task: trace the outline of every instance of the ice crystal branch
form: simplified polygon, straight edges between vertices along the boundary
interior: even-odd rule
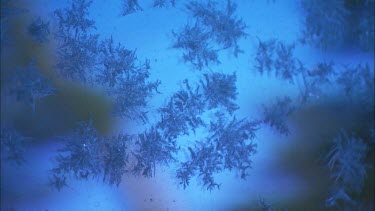
[[[219,64],[218,55],[218,50],[214,49],[212,43],[210,39],[210,33],[205,30],[200,24],[196,23],[194,26],[186,25],[184,27],[180,32],[171,32],[176,39],[173,45],[173,48],[179,48],[184,50],[183,56],[184,62],[189,62],[194,65],[194,67],[200,70],[204,67],[208,66],[210,64]]]
[[[302,32],[302,42],[312,44],[324,50],[329,50],[333,48],[345,47],[349,45],[355,45],[365,51],[374,51],[374,10],[375,2],[371,0],[369,1],[346,1],[334,0],[330,1],[318,0],[302,0],[302,7],[305,13],[304,24],[305,25]]]
[[[205,3],[202,3],[197,1],[193,1],[187,4],[187,9],[192,15],[194,17],[208,29],[210,33],[214,38],[217,44],[221,46],[225,49],[230,48],[234,48],[234,55],[237,56],[241,51],[238,46],[237,41],[241,38],[247,35],[244,31],[246,26],[242,20],[237,18],[234,14],[238,5],[229,0],[227,2],[225,10],[220,10],[216,2],[210,0]]]
[[[263,121],[264,123],[269,125],[274,128],[281,134],[285,135],[289,135],[290,133],[289,129],[285,122],[287,117],[296,109],[291,105],[292,101],[289,97],[285,96],[284,99],[281,99],[277,98],[276,103],[268,107],[264,106],[263,109],[264,120]]]
[[[49,22],[43,22],[41,18],[39,17],[33,21],[29,26],[28,28],[28,32],[31,36],[33,40],[34,40],[40,44],[47,42],[48,42],[48,37],[50,33],[49,26]]]
[[[179,48],[185,51],[183,55],[184,61],[192,63],[198,70],[208,66],[211,63],[217,64],[221,62],[218,59],[218,52],[224,49],[233,48],[235,57],[236,56],[243,51],[238,47],[238,40],[246,36],[245,30],[246,26],[241,19],[234,16],[234,13],[236,9],[236,4],[228,0],[227,5],[225,10],[221,10],[214,1],[207,1],[205,4],[197,1],[192,1],[187,4],[186,7],[188,11],[195,19],[195,24],[192,26],[188,24],[179,32],[171,32],[175,38],[175,41],[172,48]]]
[[[326,200],[326,206],[330,207],[342,204],[354,205],[355,203],[354,196],[360,193],[364,185],[364,180],[366,176],[367,166],[365,163],[365,159],[368,149],[368,145],[361,140],[352,135],[348,134],[345,130],[341,130],[339,134],[334,139],[331,147],[325,158],[326,164],[334,181],[334,186],[332,195]]]
[[[205,126],[205,122],[198,116],[204,112],[205,104],[199,91],[199,87],[194,89],[189,86],[188,80],[184,80],[185,88],[180,90],[172,96],[167,105],[159,109],[159,112],[161,116],[161,120],[158,124],[158,128],[160,128],[163,132],[167,138],[174,139],[178,136],[183,134],[187,135],[191,130],[193,131],[200,126]]]
[[[77,80],[84,84],[90,81],[91,74],[96,64],[98,43],[98,35],[91,32],[95,29],[94,21],[88,18],[88,9],[92,2],[93,1],[81,0],[74,0],[69,8],[56,10],[55,13],[58,23],[58,29],[56,35],[59,42],[59,52],[58,50],[59,59],[58,66],[63,77],[70,80],[77,81]]]
[[[2,159],[4,155],[6,160],[13,161],[18,165],[22,165],[26,161],[24,157],[25,150],[25,146],[27,138],[23,136],[18,132],[14,129],[6,128],[1,128],[1,149]]]
[[[343,72],[339,75],[337,79],[337,83],[343,87],[346,96],[350,98],[352,98],[359,93],[367,99],[373,97],[374,89],[374,80],[373,69],[371,72],[370,67],[368,64],[364,65],[360,64],[358,65],[353,67],[353,66],[346,65],[344,68]]]
[[[12,84],[13,84],[10,88],[10,94],[16,96],[17,100],[22,101],[31,106],[34,112],[36,106],[36,102],[42,98],[54,94],[56,90],[52,85],[51,81],[50,81],[42,74],[34,63],[35,62],[31,62],[30,64],[24,67],[17,68],[15,73],[12,79]]]
[[[181,163],[181,167],[177,171],[177,177],[180,181],[180,184],[186,188],[189,184],[190,178],[196,175],[203,180],[203,186],[209,190],[220,187],[220,185],[215,182],[213,175],[226,169],[231,170],[236,169],[240,174],[242,179],[245,179],[252,164],[251,158],[256,151],[256,146],[252,141],[255,137],[255,132],[258,128],[258,122],[250,122],[244,119],[238,121],[235,117],[229,122],[225,119],[225,115],[217,114],[218,120],[217,122],[211,122],[210,130],[210,135],[204,140],[200,142],[193,148],[188,148],[190,153],[190,160]]]
[[[271,40],[265,41],[258,40],[259,44],[258,43],[257,51],[255,59],[256,64],[255,67],[259,73],[264,74],[266,71],[268,75],[273,68],[274,64],[274,52],[276,44],[276,40],[272,39]]]
[[[255,59],[256,62],[255,69],[263,75],[266,71],[268,75],[272,73],[277,77],[287,81],[294,84],[295,77],[300,73],[297,68],[298,60],[294,57],[293,52],[295,47],[294,43],[289,45],[277,40],[272,39],[267,41],[263,41],[259,40],[259,42]]]
[[[153,7],[158,7],[160,8],[168,6],[169,4],[173,7],[175,7],[176,3],[176,0],[154,0],[153,3]]]
[[[155,176],[155,172],[156,166],[162,164],[167,165],[170,161],[175,161],[174,154],[177,153],[178,148],[174,140],[170,140],[162,136],[162,134],[154,127],[149,130],[139,135],[136,144],[137,150],[133,154],[136,159],[137,163],[133,169],[133,173],[137,174],[141,174],[146,177],[150,177]]]
[[[136,56],[135,51],[130,51],[119,44],[115,46],[113,39],[111,38],[103,41],[100,46],[99,56],[101,64],[97,78],[97,81],[104,86],[109,94],[115,98],[114,114],[118,116],[125,116],[131,118],[140,118],[145,121],[146,117],[145,112],[141,110],[147,105],[147,99],[153,95],[160,83],[160,81],[149,82],[147,79],[149,78],[149,68],[150,70],[149,60],[146,60],[144,63],[139,61]]]
[[[346,20],[349,12],[345,7],[344,1],[336,0],[331,1],[317,0],[303,0],[302,3],[302,7],[306,12],[305,23],[305,27],[303,30],[303,42],[311,43],[322,49],[326,49],[339,46],[343,43],[347,35],[348,30]]]
[[[323,95],[324,89],[323,89],[325,85],[331,85],[334,81],[333,77],[337,75],[333,68],[334,64],[332,61],[328,62],[322,62],[318,63],[315,67],[309,70],[306,69],[300,61],[299,62],[299,72],[301,72],[303,82],[303,86],[301,90],[301,104],[305,104],[306,103],[312,98],[319,98],[322,93]]]
[[[102,156],[103,176],[103,181],[108,180],[108,184],[114,185],[114,184],[118,186],[121,182],[122,176],[126,173],[126,169],[128,162],[128,158],[127,145],[131,142],[131,137],[123,134],[118,134],[120,135],[110,137],[105,139]]]
[[[217,108],[220,106],[224,107],[231,114],[240,107],[234,102],[237,96],[236,83],[236,74],[234,73],[230,75],[223,74],[219,73],[214,73],[210,74],[204,74],[205,80],[200,81],[203,91],[203,95],[208,105],[209,109]]]
[[[121,15],[125,16],[133,13],[137,11],[143,11],[142,7],[139,5],[138,0],[123,0],[122,3],[122,8]]]
[[[181,163],[181,167],[177,171],[177,177],[180,181],[180,183],[184,189],[189,185],[191,177],[195,176],[197,174],[202,179],[203,183],[203,187],[206,187],[210,191],[216,187],[218,188],[221,186],[215,182],[213,175],[221,171],[221,164],[220,154],[216,151],[213,145],[202,142],[197,144],[194,148],[188,148],[190,155],[190,160]]]
[[[56,158],[57,166],[52,171],[52,176],[50,182],[51,185],[59,190],[65,186],[68,186],[66,180],[72,175],[78,179],[82,179],[95,178],[101,175],[103,176],[103,182],[107,182],[112,185],[119,185],[122,177],[126,170],[128,159],[128,154],[127,147],[131,140],[130,136],[121,134],[108,137],[99,135],[97,131],[91,121],[79,123],[77,128],[73,135],[65,137],[67,142],[64,148],[59,150],[59,154]]]

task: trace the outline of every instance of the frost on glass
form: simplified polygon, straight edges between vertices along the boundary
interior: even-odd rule
[[[304,25],[302,33],[302,42],[311,44],[324,50],[328,50],[348,46],[355,46],[360,48],[365,51],[374,51],[374,9],[375,3],[373,0],[359,1],[349,1],[333,0],[329,1],[321,0],[302,0],[302,7],[305,13],[304,21]]]
[[[335,81],[335,77],[337,74],[334,68],[334,64],[332,61],[328,62],[324,61],[317,64],[312,68],[310,69],[305,68],[301,62],[299,62],[299,69],[302,75],[302,81],[303,79],[302,87],[300,87],[300,92],[301,104],[305,104],[314,98],[317,99],[324,94],[327,85],[333,85]]]
[[[144,62],[138,60],[135,51],[128,50],[119,44],[115,45],[113,39],[111,38],[103,41],[99,47],[99,55],[100,67],[98,68],[97,81],[106,89],[108,94],[114,98],[114,115],[122,117],[127,117],[133,119],[141,119],[146,121],[146,112],[142,109],[147,105],[147,101],[156,91],[161,81],[148,81],[150,67],[149,60],[145,60]]]
[[[58,166],[52,170],[53,174],[57,176],[68,176],[72,174],[78,179],[87,179],[91,177],[96,177],[100,172],[100,161],[99,157],[101,141],[97,131],[93,126],[91,121],[89,122],[81,122],[73,135],[66,137],[66,142],[65,148],[59,149],[59,153],[56,159]]]
[[[146,177],[151,177],[155,176],[155,170],[157,166],[162,165],[168,165],[168,163],[175,160],[174,156],[178,149],[175,140],[168,139],[161,134],[157,129],[153,127],[141,134],[139,134],[137,139],[135,143],[137,150],[132,153],[135,158],[137,163],[132,171],[137,175],[141,174]]]
[[[302,6],[306,14],[304,22],[305,26],[303,30],[303,42],[307,42],[312,44],[320,48],[325,49],[339,46],[344,42],[347,35],[348,30],[346,20],[349,12],[345,6],[345,1],[337,0],[326,1],[324,0],[302,0]]]
[[[274,62],[275,74],[275,76],[283,79],[289,81],[287,82],[293,83],[294,81],[294,77],[297,73],[298,75],[297,68],[296,63],[297,63],[296,59],[294,57],[293,53],[295,46],[294,44],[288,45],[281,42],[277,43],[275,51],[276,51],[276,58]]]
[[[84,179],[103,177],[103,182],[107,182],[112,185],[119,185],[122,177],[126,170],[128,159],[127,143],[132,139],[129,136],[120,134],[120,135],[108,137],[99,135],[91,120],[86,122],[80,122],[74,134],[65,137],[66,144],[63,148],[59,149],[59,154],[55,159],[57,166],[52,169],[52,175],[50,179],[50,184],[59,190],[68,184],[66,180],[73,176],[75,178],[80,180]]]
[[[330,175],[334,183],[331,196],[326,201],[326,207],[354,206],[356,204],[355,199],[359,195],[363,188],[368,166],[365,162],[366,155],[368,150],[368,145],[362,140],[348,133],[342,129],[333,140],[332,144],[325,158],[326,164],[330,172]]]
[[[290,97],[286,96],[283,99],[277,98],[275,103],[269,106],[263,106],[263,122],[273,128],[281,134],[284,135],[289,135],[290,133],[289,127],[287,126],[286,121],[289,116],[295,111],[295,109],[292,105],[292,101]]]
[[[262,74],[266,73],[269,74],[271,70],[272,70],[274,65],[276,41],[275,39],[271,39],[271,40],[264,41],[258,40],[258,45],[256,53],[255,61],[256,65],[255,66],[256,70]]]
[[[26,162],[26,160],[24,156],[26,141],[29,140],[14,129],[6,128],[1,128],[1,157],[2,161],[3,159],[14,162],[18,165],[20,165]]]
[[[345,95],[346,96],[354,100],[358,96],[363,96],[362,101],[364,102],[368,101],[365,99],[373,99],[374,87],[374,76],[373,74],[374,70],[371,70],[368,64],[363,65],[359,64],[355,66],[347,65],[344,66],[344,69],[337,79],[337,83],[341,86]]]
[[[212,42],[210,39],[210,33],[205,30],[200,24],[197,23],[193,26],[185,25],[183,29],[178,32],[172,32],[173,36],[174,36],[175,40],[173,47],[174,48],[182,49],[184,51],[183,58],[184,62],[188,62],[192,64],[192,65],[199,70],[212,64],[219,64],[218,55],[218,50],[214,49]]]
[[[153,0],[153,5],[151,6],[156,7],[160,7],[158,8],[166,7],[170,5],[170,6],[175,7],[176,3],[176,0]]]
[[[248,172],[252,165],[252,157],[256,151],[256,145],[252,141],[255,137],[255,132],[258,128],[258,121],[251,122],[245,119],[237,120],[235,116],[230,120],[226,118],[224,114],[220,113],[216,113],[217,121],[210,124],[209,133],[208,137],[200,141],[193,147],[189,147],[190,158],[186,162],[181,162],[180,167],[177,171],[177,177],[184,188],[188,186],[191,178],[195,176],[199,178],[203,187],[209,190],[220,187],[220,184],[215,181],[214,174],[227,170],[231,171],[233,170],[238,171],[242,179],[246,179]]]
[[[40,44],[41,44],[49,41],[48,36],[50,35],[49,22],[44,22],[39,16],[37,19],[33,20],[33,21],[29,26],[28,28],[28,32],[31,36],[33,40]]]
[[[143,11],[142,7],[139,5],[138,0],[122,0],[122,2],[121,15],[125,16],[136,12],[139,11]]]
[[[220,153],[216,152],[214,147],[212,144],[202,143],[198,143],[194,148],[189,147],[188,149],[190,154],[190,161],[182,162],[180,168],[177,170],[176,175],[184,189],[189,186],[191,177],[197,176],[201,178],[202,182],[202,186],[206,188],[207,190],[211,190],[215,188],[220,188],[220,186],[214,179],[213,175],[221,171],[220,167],[222,163],[221,164]]]
[[[201,85],[203,92],[203,96],[204,96],[209,109],[223,107],[231,114],[240,107],[234,102],[237,96],[236,83],[236,72],[230,75],[218,73],[213,73],[209,74],[204,74],[204,79],[206,80],[201,80]]]
[[[131,140],[130,136],[122,134],[117,134],[119,135],[108,137],[104,137],[104,142],[102,147],[103,151],[102,152],[101,159],[103,171],[103,182],[107,182],[111,185],[116,185],[118,186],[121,182],[122,176],[127,172],[127,168],[129,160],[128,150],[128,146]]]
[[[58,62],[57,66],[59,69],[62,76],[67,79],[80,82],[84,84],[90,83],[92,79],[91,76],[95,68],[98,50],[98,39],[99,35],[94,33],[95,29],[95,22],[88,18],[88,9],[92,3],[92,1],[84,0],[73,0],[72,4],[67,8],[55,10],[55,14],[58,24],[58,28],[56,33],[56,37],[58,41]]]
[[[32,62],[26,66],[16,68],[16,69],[11,78],[12,83],[9,88],[9,92],[11,95],[16,97],[17,101],[23,102],[31,107],[35,112],[36,107],[36,103],[43,98],[54,94],[56,90],[53,86],[51,82],[46,77],[43,73],[41,73],[37,66]]]
[[[192,1],[185,5],[188,12],[195,20],[194,24],[187,24],[183,29],[178,32],[172,32],[175,39],[173,46],[173,48],[182,49],[184,52],[183,56],[184,62],[192,63],[198,70],[207,67],[211,64],[219,64],[218,53],[219,51],[227,49],[233,49],[233,54],[237,57],[238,53],[242,52],[238,44],[238,40],[246,36],[245,30],[246,26],[243,21],[235,16],[236,4],[228,0],[225,9],[221,9],[219,4],[213,1],[202,2]]]
[[[285,44],[284,42],[275,40],[276,39],[272,39],[267,41],[263,41],[259,40],[259,41],[255,58],[255,69],[262,74],[268,73],[268,75],[272,74],[276,77],[284,80],[290,83],[294,83],[296,75],[300,74],[299,73],[298,64],[298,59],[294,57],[294,52],[295,44]]]
[[[166,105],[160,108],[159,112],[161,116],[161,120],[157,124],[158,128],[162,130],[165,137],[169,139],[176,139],[180,135],[188,135],[192,131],[201,126],[206,125],[200,117],[200,116],[204,111],[205,107],[205,103],[203,100],[198,85],[195,89],[190,86],[188,80],[184,80],[184,86],[186,86],[173,95]]]
[[[188,3],[186,7],[192,16],[196,18],[197,22],[201,23],[207,28],[214,40],[220,47],[224,49],[233,48],[233,52],[235,56],[242,52],[237,43],[239,39],[244,37],[247,35],[244,31],[246,27],[245,23],[240,19],[235,16],[235,12],[237,8],[236,4],[229,0],[226,1],[226,5],[225,9],[221,9],[217,3],[210,0],[204,3],[197,1],[192,1]]]

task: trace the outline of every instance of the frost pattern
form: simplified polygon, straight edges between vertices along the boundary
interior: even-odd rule
[[[161,81],[148,82],[150,65],[148,60],[141,62],[136,57],[135,51],[130,51],[119,44],[115,46],[113,39],[111,38],[103,41],[99,47],[101,67],[99,69],[97,81],[105,87],[109,95],[115,97],[114,111],[114,115],[122,117],[124,116],[133,119],[141,118],[143,121],[147,121],[146,112],[142,110],[147,104],[147,99],[152,96],[156,91]]]
[[[331,147],[325,158],[331,177],[334,181],[333,193],[326,201],[326,206],[330,207],[333,206],[339,206],[342,204],[354,205],[356,200],[352,199],[359,194],[364,185],[364,180],[366,176],[366,171],[367,167],[364,161],[368,148],[367,144],[360,139],[348,134],[345,130],[341,130],[339,134],[334,139]]]
[[[143,11],[142,7],[139,5],[138,0],[122,0],[122,8],[121,15],[125,16],[133,13],[139,11]]]
[[[74,0],[69,8],[60,9],[55,11],[58,23],[58,30],[56,36],[59,42],[58,54],[59,58],[58,67],[62,76],[67,79],[80,82],[84,84],[92,82],[91,74],[96,64],[98,49],[98,35],[93,33],[95,28],[94,21],[88,18],[88,9],[92,2],[87,0]]]
[[[231,114],[239,108],[235,102],[237,95],[236,84],[236,74],[229,75],[218,73],[214,73],[210,74],[204,74],[205,80],[200,81],[205,99],[208,103],[208,109],[218,108],[220,106],[224,107]]]
[[[231,121],[228,121],[223,114],[217,113],[218,121],[216,122],[211,122],[210,129],[209,128],[210,134],[205,140],[197,142],[194,148],[189,147],[190,156],[189,160],[181,163],[181,167],[177,171],[177,177],[180,181],[180,183],[185,189],[189,184],[191,177],[198,176],[203,182],[202,186],[211,191],[215,188],[219,188],[221,186],[214,179],[213,175],[226,169],[229,170],[237,170],[240,174],[242,179],[245,179],[248,175],[248,171],[251,167],[252,163],[251,158],[256,151],[256,146],[252,141],[255,137],[255,132],[258,128],[258,121],[250,122],[244,119],[238,121],[235,116]]]
[[[285,135],[289,135],[290,131],[285,121],[286,121],[287,117],[291,115],[295,110],[295,108],[291,105],[292,101],[288,96],[285,96],[284,99],[277,99],[275,104],[272,105],[268,107],[264,106],[263,108],[263,112],[264,118],[263,122],[274,128],[281,134]]]
[[[40,44],[47,42],[48,42],[48,37],[50,34],[49,26],[49,22],[43,22],[41,18],[39,17],[33,21],[29,26],[28,29],[28,33],[33,37],[31,38]]]
[[[143,133],[139,135],[137,140],[135,144],[138,149],[133,154],[137,161],[137,163],[132,171],[137,175],[141,173],[144,177],[150,177],[155,176],[155,170],[157,165],[166,165],[170,162],[175,160],[174,155],[178,149],[174,140],[170,140],[162,136],[159,131],[155,128],[151,128],[150,130]]]
[[[246,26],[243,22],[242,19],[238,19],[234,14],[237,8],[236,4],[229,0],[227,2],[225,10],[220,10],[216,2],[209,0],[206,4],[195,1],[190,2],[187,6],[188,10],[196,20],[206,26],[210,33],[215,39],[216,43],[224,48],[222,49],[233,48],[234,50],[234,55],[237,56],[242,50],[238,47],[237,41],[241,38],[246,36],[245,30]]]
[[[220,9],[218,4],[215,2],[210,0],[205,3],[194,1],[189,2],[186,6],[188,11],[195,19],[194,25],[187,24],[183,29],[178,32],[171,32],[175,38],[173,48],[181,49],[185,51],[183,55],[184,61],[192,63],[197,70],[203,70],[201,69],[210,65],[208,64],[219,64],[218,55],[218,51],[226,49],[233,48],[235,57],[236,56],[243,51],[238,47],[238,40],[248,35],[244,31],[246,27],[243,21],[235,16],[234,15],[237,5],[229,0],[227,2],[225,9]]]
[[[170,6],[175,7],[176,3],[176,0],[154,0],[153,3],[153,7],[158,7],[160,8],[165,7],[169,5],[172,5]]]
[[[302,33],[302,43],[308,43],[324,50],[329,50],[335,48],[344,47],[347,45],[355,45],[365,51],[374,51],[374,9],[375,3],[373,0],[359,1],[347,1],[333,0],[329,1],[319,0],[302,0],[302,7],[305,13],[304,26]]]
[[[52,171],[52,175],[50,179],[50,185],[51,185],[59,190],[67,185],[67,180],[71,175],[78,179],[83,179],[96,178],[101,175],[103,176],[103,182],[107,181],[110,184],[119,185],[122,177],[126,170],[128,159],[127,144],[131,139],[129,136],[120,134],[112,137],[106,137],[99,135],[97,131],[91,121],[79,123],[77,129],[73,135],[65,137],[66,144],[65,147],[59,150],[59,154],[56,158],[57,166]]]
[[[203,113],[205,108],[205,104],[199,91],[199,87],[193,89],[189,84],[188,80],[184,80],[185,87],[181,90],[174,94],[169,101],[166,106],[161,107],[159,110],[161,116],[161,120],[157,123],[157,127],[161,129],[165,137],[169,139],[176,139],[180,135],[188,135],[190,131],[193,131],[200,126],[204,126],[205,124],[199,116]]]
[[[275,77],[280,78],[289,82],[294,83],[296,75],[300,74],[297,67],[298,61],[294,56],[293,53],[295,47],[294,43],[289,45],[274,39],[272,39],[267,41],[263,41],[259,40],[259,42],[255,59],[256,64],[255,65],[255,69],[262,74],[266,73],[271,75],[271,73],[275,75]]]
[[[184,27],[180,32],[172,32],[173,36],[175,37],[175,41],[172,48],[180,48],[184,50],[183,56],[184,62],[190,62],[193,66],[199,70],[202,70],[202,68],[210,65],[211,64],[219,64],[218,55],[218,50],[214,49],[212,42],[210,39],[210,33],[206,31],[200,24],[196,23],[194,26],[186,25]]]
[[[3,160],[3,156],[6,160],[13,161],[18,165],[20,165],[26,162],[26,160],[24,156],[25,149],[25,145],[27,140],[28,139],[20,134],[20,133],[13,129],[5,128],[1,128],[1,157]]]
[[[42,74],[34,63],[35,62],[31,62],[30,64],[25,67],[21,67],[17,68],[11,80],[13,85],[9,89],[11,95],[15,95],[17,100],[24,102],[28,105],[35,111],[37,101],[43,98],[54,94],[56,90],[53,86],[51,82],[46,78],[44,74]]]

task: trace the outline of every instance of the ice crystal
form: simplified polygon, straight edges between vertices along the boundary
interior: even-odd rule
[[[353,205],[354,201],[353,196],[357,195],[361,192],[364,185],[364,181],[366,176],[367,166],[365,162],[365,158],[369,147],[360,139],[352,135],[348,134],[345,130],[341,130],[339,134],[333,139],[333,142],[325,158],[331,177],[334,181],[333,191],[331,196],[326,201],[326,206],[336,206],[341,203]]]
[[[296,109],[291,105],[292,101],[289,97],[285,96],[284,99],[277,99],[275,104],[272,105],[268,107],[266,106],[263,107],[264,123],[269,125],[274,128],[281,134],[285,135],[289,135],[290,133],[289,129],[285,122],[287,117]]]
[[[107,182],[112,185],[119,185],[123,175],[127,170],[128,158],[128,145],[132,139],[129,135],[120,134],[113,136],[101,136],[92,124],[92,120],[85,122],[80,122],[74,134],[65,137],[67,142],[64,148],[60,149],[57,158],[56,156],[57,166],[52,171],[52,175],[50,184],[59,190],[67,185],[66,180],[72,175],[78,179],[84,179],[103,177],[103,182]]]
[[[61,9],[55,11],[58,23],[58,29],[56,35],[58,39],[59,43],[58,53],[59,57],[59,61],[57,65],[59,67],[61,75],[69,80],[78,81],[84,84],[90,81],[92,72],[96,64],[98,49],[98,35],[93,33],[95,21],[88,19],[88,9],[92,2],[93,1],[81,0],[74,0],[69,8]]]
[[[299,74],[299,70],[297,65],[299,61],[295,58],[293,53],[295,46],[294,44],[286,44],[280,41],[274,40],[276,39],[272,39],[267,41],[259,41],[259,42],[255,59],[256,62],[255,69],[263,75],[266,71],[268,75],[272,73],[277,77],[287,81],[294,84],[295,77]]]
[[[261,74],[265,74],[263,73],[266,72],[269,74],[270,71],[273,70],[274,62],[274,52],[276,44],[276,40],[272,39],[271,40],[265,41],[258,40],[259,43],[258,46],[255,60],[256,64],[255,67]]]
[[[247,34],[243,31],[246,27],[242,20],[234,16],[234,13],[236,9],[236,5],[229,0],[227,2],[226,10],[221,10],[215,2],[210,0],[205,3],[194,1],[189,2],[186,6],[187,10],[195,19],[195,24],[191,26],[188,24],[179,32],[172,32],[172,33],[176,40],[173,45],[174,48],[180,48],[185,51],[183,55],[184,61],[192,63],[196,68],[200,70],[204,67],[206,67],[211,63],[217,64],[220,63],[218,59],[218,52],[224,49],[233,48],[235,57],[242,51],[238,45],[238,40]]]
[[[215,149],[214,144],[209,144],[202,142],[204,143],[198,143],[198,146],[195,146],[194,149],[189,147],[188,149],[190,153],[190,160],[185,162],[181,162],[181,167],[177,171],[177,177],[180,181],[180,184],[183,185],[184,189],[188,186],[191,178],[197,174],[202,180],[203,184],[202,186],[211,191],[215,188],[219,188],[221,186],[215,182],[213,175],[221,171],[221,167],[222,163],[221,160],[220,155]]]
[[[223,74],[219,73],[214,73],[210,74],[204,74],[205,80],[200,80],[202,87],[203,91],[203,95],[205,99],[208,104],[208,109],[217,108],[221,106],[225,108],[231,114],[240,107],[234,102],[237,96],[236,83],[236,74],[234,73],[230,75]]]
[[[359,64],[355,66],[346,65],[343,71],[338,75],[337,79],[337,83],[343,87],[343,90],[346,96],[353,100],[356,99],[359,103],[366,104],[373,106],[374,104],[374,77],[373,70],[370,70],[370,66],[367,64],[365,65]]]
[[[238,120],[234,117],[229,123],[227,120],[223,120],[216,122],[211,122],[211,129],[210,127],[211,136],[208,138],[215,143],[216,150],[220,153],[223,159],[223,168],[231,170],[234,169],[238,170],[242,179],[245,179],[248,175],[248,169],[250,169],[252,164],[251,157],[256,151],[256,145],[252,141],[255,137],[255,132],[259,127],[259,122],[255,121],[249,121],[245,119]]]
[[[241,51],[237,43],[239,39],[246,36],[245,30],[246,26],[242,20],[237,18],[234,13],[235,13],[237,6],[236,4],[229,0],[227,0],[225,10],[220,10],[216,2],[210,0],[205,3],[194,1],[190,2],[187,6],[188,11],[196,18],[198,22],[202,23],[209,31],[218,45],[225,49],[230,48],[234,48],[234,55],[237,56]]]
[[[172,96],[167,105],[159,109],[159,112],[161,116],[161,120],[158,124],[158,128],[162,130],[166,137],[174,139],[178,136],[183,134],[187,135],[191,130],[193,131],[200,126],[205,126],[205,122],[198,116],[204,112],[205,104],[199,91],[199,87],[194,89],[189,85],[188,80],[184,80],[185,88],[180,90]]]
[[[43,22],[41,18],[39,17],[33,21],[29,26],[28,29],[28,33],[31,35],[32,39],[41,44],[46,42],[48,41],[48,37],[50,33],[49,26],[49,22]]]
[[[10,161],[14,161],[17,165],[20,165],[27,161],[24,159],[25,147],[25,146],[27,138],[23,136],[18,132],[14,129],[6,128],[1,128],[1,149],[2,159],[5,155],[5,159]]]
[[[142,63],[138,60],[134,51],[130,51],[119,44],[115,46],[112,38],[103,41],[100,47],[100,53],[99,57],[102,65],[99,69],[98,80],[107,90],[109,94],[115,98],[114,114],[118,116],[125,116],[131,118],[139,118],[146,120],[145,112],[141,110],[147,105],[147,99],[157,92],[157,88],[161,81],[148,82],[149,76],[149,68],[150,70],[149,59]]]
[[[66,137],[67,143],[65,147],[59,150],[59,155],[55,158],[59,165],[52,170],[55,175],[68,175],[72,173],[79,179],[88,179],[90,175],[90,177],[95,177],[101,172],[100,165],[100,161],[99,157],[101,141],[97,131],[93,126],[91,121],[87,122],[81,122],[78,127],[74,134],[74,135]]]
[[[346,20],[349,12],[345,6],[345,2],[340,0],[333,0],[329,1],[321,0],[302,0],[302,6],[306,13],[306,16],[304,21],[305,27],[303,30],[303,41],[311,43],[322,49],[326,49],[339,46],[344,42],[347,35],[348,30],[348,26]]]
[[[121,182],[122,176],[126,173],[126,169],[128,162],[127,145],[131,142],[131,137],[127,135],[119,134],[119,135],[106,138],[104,143],[102,156],[103,170],[103,181],[108,180],[108,183],[112,185],[115,184],[118,186]]]
[[[175,7],[176,3],[176,0],[154,0],[153,3],[153,7],[158,7],[160,8],[168,6],[169,4],[173,7]]]
[[[10,88],[10,94],[15,95],[18,101],[24,102],[32,107],[34,112],[36,107],[36,102],[42,98],[54,94],[56,90],[52,85],[51,81],[46,78],[44,74],[42,74],[34,63],[35,62],[31,62],[30,64],[24,67],[17,68],[12,79],[12,84]]]
[[[142,7],[139,5],[138,0],[123,0],[122,3],[122,8],[121,15],[125,16],[133,13],[137,11],[143,11]]]
[[[218,121],[212,122],[209,130],[210,134],[207,138],[200,142],[193,148],[188,148],[190,153],[190,159],[181,163],[181,167],[177,171],[177,177],[180,181],[180,184],[186,188],[189,184],[191,177],[198,176],[203,182],[202,186],[210,190],[221,186],[215,181],[213,175],[224,170],[235,170],[239,172],[242,179],[246,179],[248,172],[252,165],[251,157],[256,151],[256,146],[252,141],[255,137],[255,132],[258,128],[258,122],[250,122],[244,119],[238,120],[234,117],[229,123],[223,114],[217,114]]]
[[[162,135],[156,128],[152,127],[152,128],[139,135],[136,144],[137,150],[133,154],[137,162],[133,170],[136,175],[141,174],[146,177],[150,177],[155,176],[155,170],[157,165],[162,165],[162,164],[166,165],[170,162],[175,160],[174,155],[178,149],[174,140],[170,140],[162,136]]]
[[[173,45],[173,48],[179,48],[184,50],[183,56],[184,62],[189,62],[194,65],[194,67],[200,70],[204,67],[208,66],[210,64],[219,64],[218,55],[218,50],[214,49],[210,39],[210,33],[205,30],[200,24],[196,23],[194,26],[186,25],[184,27],[180,32],[171,32],[176,39]]]
[[[337,47],[344,47],[347,45],[355,45],[366,51],[373,51],[374,39],[374,9],[375,2],[371,0],[367,1],[347,1],[333,0],[329,1],[319,0],[302,0],[302,6],[306,14],[304,21],[305,26],[303,30],[303,36],[302,41],[310,43],[325,50],[331,49]]]
[[[301,104],[305,104],[306,103],[312,98],[318,98],[323,94],[325,85],[331,85],[334,81],[333,79],[336,74],[333,67],[334,65],[332,61],[328,62],[323,62],[319,63],[313,68],[309,70],[306,69],[300,61],[299,62],[299,72],[302,74],[303,86],[301,90]]]
[[[280,77],[285,80],[289,81],[291,83],[295,82],[294,81],[294,76],[298,74],[296,64],[296,59],[294,58],[293,51],[295,47],[295,45],[294,44],[288,45],[281,42],[278,42],[276,46],[276,59],[274,63],[275,71],[275,75],[276,77]]]

